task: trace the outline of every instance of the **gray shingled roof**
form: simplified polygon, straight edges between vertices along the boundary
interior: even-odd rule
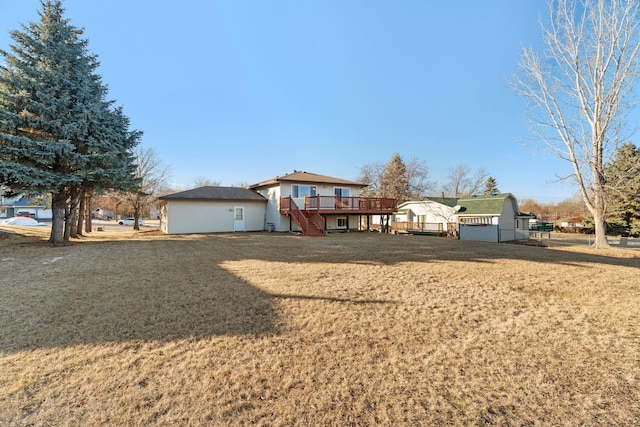
[[[267,199],[261,195],[249,189],[238,187],[223,187],[206,186],[158,197],[158,200],[163,201],[179,200],[202,201],[244,201],[267,202]]]
[[[336,178],[302,171],[295,171],[292,173],[280,176],[252,185],[248,188],[254,188],[277,185],[282,182],[294,182],[316,184],[333,184],[366,187],[363,183]]]

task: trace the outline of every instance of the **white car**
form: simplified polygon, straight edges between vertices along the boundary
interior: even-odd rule
[[[127,219],[122,219],[118,221],[118,224],[121,225],[134,225],[134,218],[125,218]],[[138,225],[141,226],[145,225],[144,224],[144,221],[141,219],[138,220]]]

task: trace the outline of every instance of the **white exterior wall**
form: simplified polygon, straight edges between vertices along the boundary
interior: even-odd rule
[[[51,209],[47,209],[37,208],[36,211],[36,219],[52,219],[52,211]]]
[[[266,216],[264,228],[268,222],[274,224],[274,231],[298,231],[298,227],[294,220],[290,220],[289,216],[280,214],[280,197],[290,197],[292,193],[292,185],[316,186],[316,195],[321,196],[329,196],[333,197],[335,188],[350,188],[350,197],[359,197],[360,187],[352,186],[339,186],[331,184],[317,184],[305,182],[295,183],[290,183],[286,182],[279,185],[257,189],[258,193],[265,197],[268,201],[266,208]],[[336,229],[337,220],[334,216],[328,216],[326,225],[327,229]],[[358,216],[349,216],[349,227],[353,229],[358,228]],[[304,209],[304,198],[292,199],[300,209]]]
[[[346,230],[348,229],[353,230],[357,230],[359,227],[359,215],[330,215],[326,217],[326,230]],[[346,227],[338,228],[338,218],[345,218],[348,224],[348,228]]]
[[[467,240],[491,242],[499,242],[499,225],[477,225],[459,224],[459,236],[460,240]]]
[[[455,216],[456,212],[453,208],[443,204],[432,201],[422,201],[418,202],[405,204],[401,209],[407,213],[396,214],[394,218],[394,222],[417,222],[419,216],[424,216],[424,223],[439,223],[443,225],[443,229],[446,230],[448,223],[455,222]]]
[[[286,215],[281,215],[279,211],[279,206],[282,189],[278,186],[259,189],[257,192],[267,199],[266,210],[265,223],[264,227],[266,227],[266,223],[270,223],[274,225],[274,231],[289,231],[289,221]]]
[[[503,210],[500,217],[500,241],[527,240],[528,238],[528,229],[527,227],[526,238],[524,238],[524,230],[518,230],[516,218],[517,206],[515,199],[511,198],[507,198],[504,203]]]
[[[461,240],[472,240],[492,242],[503,242],[517,240],[528,240],[529,236],[528,229],[528,221],[524,219],[520,221],[521,228],[517,228],[518,224],[516,214],[518,212],[516,199],[509,197],[505,201],[500,216],[495,216],[491,218],[491,225],[470,225],[460,224],[460,230],[459,231]]]
[[[259,202],[235,201],[209,201],[189,201],[177,200],[168,202],[163,206],[161,228],[165,233],[172,234],[206,233],[215,232],[234,232],[234,207],[244,207],[245,231],[260,231],[265,229],[265,203]]]

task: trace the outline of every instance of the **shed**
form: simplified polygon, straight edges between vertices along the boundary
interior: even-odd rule
[[[484,195],[472,196],[458,199],[457,212],[456,216],[459,230],[459,239],[464,240],[474,240],[492,242],[499,242],[529,239],[529,220],[533,215],[519,212],[517,200],[510,192],[496,195]]]

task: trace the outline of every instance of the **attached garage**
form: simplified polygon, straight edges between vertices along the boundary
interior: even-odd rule
[[[267,199],[254,191],[248,189],[236,187],[220,187],[207,186],[159,197],[158,202],[160,208],[160,229],[168,234],[210,233],[215,232],[253,231],[265,230],[265,222]]]

